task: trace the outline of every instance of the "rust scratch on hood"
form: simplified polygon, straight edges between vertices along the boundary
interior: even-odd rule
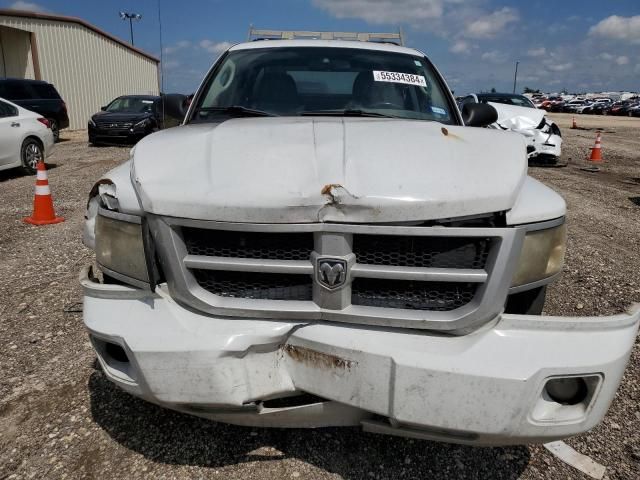
[[[321,190],[321,195],[326,195],[330,197],[328,204],[335,204],[340,203],[340,192],[343,191],[348,196],[356,200],[360,198],[353,194],[343,186],[339,184],[326,184]]]
[[[332,189],[336,188],[340,188],[343,187],[339,184],[328,184],[324,186],[321,191],[321,194],[326,195],[332,195]]]
[[[454,139],[462,139],[462,137],[451,132],[447,129],[447,128],[443,127],[441,129],[442,134],[447,137],[450,137]]]
[[[357,363],[351,360],[346,359],[333,355],[320,352],[304,347],[292,345],[286,345],[282,348],[287,354],[291,358],[295,361],[299,362],[311,367],[330,370],[331,369],[336,369],[347,370]]]

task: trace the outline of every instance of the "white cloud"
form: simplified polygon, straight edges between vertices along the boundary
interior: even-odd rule
[[[600,54],[599,53],[598,58],[609,61],[609,60],[613,60],[615,58],[614,55],[611,54],[607,52],[604,52]]]
[[[626,56],[620,56],[616,58],[616,63],[619,65],[627,65],[629,62],[629,58]]]
[[[226,41],[220,42],[216,42],[206,39],[199,42],[199,46],[203,49],[211,53],[215,54],[219,54],[225,51],[232,46],[232,43]]]
[[[373,24],[390,24],[406,22],[413,23],[426,20],[439,18],[444,14],[444,4],[452,0],[313,0],[314,5],[329,12],[333,16],[341,19],[348,18],[359,18]]]
[[[604,19],[590,28],[589,34],[593,36],[597,36],[610,39],[626,41],[634,43],[640,43],[640,15],[629,17],[623,17],[614,15]]]
[[[497,50],[494,50],[483,53],[481,56],[481,59],[487,61],[494,63],[504,63],[507,59],[507,55],[504,53]]]
[[[470,53],[470,49],[471,47],[469,43],[463,40],[458,40],[454,42],[454,43],[450,48],[449,50],[453,53],[461,54],[465,54]]]
[[[37,12],[49,12],[46,8],[36,3],[19,0],[9,5],[9,9],[21,10]]]
[[[171,45],[169,46],[164,48],[163,51],[166,54],[172,54],[180,50],[187,48],[191,46],[191,42],[186,40],[180,40],[182,41],[178,41],[175,45]]]
[[[490,38],[495,36],[511,23],[515,22],[519,20],[519,15],[517,11],[509,7],[504,7],[503,9],[497,10],[490,14],[482,16],[468,24],[465,30],[466,36],[473,38]]]
[[[528,50],[527,55],[531,57],[540,57],[544,56],[548,53],[547,52],[545,47],[541,47],[537,48],[533,48]]]
[[[548,64],[547,67],[550,70],[554,72],[561,72],[569,70],[573,67],[573,63],[569,62],[568,63],[558,64]]]
[[[179,61],[175,60],[164,61],[164,69],[167,70],[174,70],[181,66],[181,64]]]

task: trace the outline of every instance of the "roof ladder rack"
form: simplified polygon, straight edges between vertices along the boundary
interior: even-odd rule
[[[359,41],[383,43],[392,43],[398,45],[404,46],[404,37],[401,29],[396,33],[353,32],[308,31],[266,30],[268,29],[255,29],[251,24],[248,34],[248,41],[267,40],[285,40],[304,39],[327,40],[338,40]]]

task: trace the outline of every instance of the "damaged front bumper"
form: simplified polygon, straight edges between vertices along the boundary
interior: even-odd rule
[[[562,137],[552,133],[547,133],[536,129],[525,132],[518,132],[525,136],[527,147],[527,154],[529,159],[533,159],[539,157],[555,158],[556,159],[561,156]]]
[[[316,322],[224,318],[196,313],[174,303],[163,284],[152,292],[119,285],[99,284],[86,268],[80,278],[84,291],[84,320],[106,376],[124,390],[162,406],[224,422],[247,425],[285,427],[307,427],[360,425],[373,432],[477,445],[501,445],[551,441],[587,431],[602,420],[620,382],[637,333],[640,312],[601,318],[575,318],[502,315],[474,333],[455,337],[416,331]],[[547,390],[549,379],[580,378],[585,389],[581,398],[566,405],[551,399]]]

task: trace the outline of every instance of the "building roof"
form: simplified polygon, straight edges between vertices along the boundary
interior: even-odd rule
[[[25,18],[30,18],[63,22],[74,23],[82,26],[123,46],[128,49],[141,55],[157,63],[160,61],[158,58],[142,50],[131,45],[82,19],[75,17],[36,12],[31,11],[7,9],[0,9],[0,16],[9,16]]]

